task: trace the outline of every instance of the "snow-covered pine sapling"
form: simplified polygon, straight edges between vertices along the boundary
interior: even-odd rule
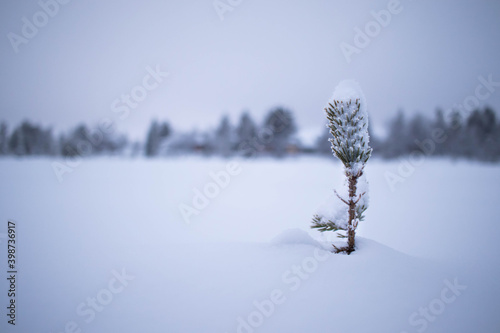
[[[333,154],[344,164],[344,172],[346,177],[344,193],[340,194],[335,191],[336,196],[341,200],[341,208],[334,213],[327,216],[323,214],[314,214],[312,227],[322,232],[344,230],[346,235],[339,233],[339,237],[347,239],[347,245],[339,248],[333,245],[336,253],[344,252],[349,254],[355,250],[355,234],[358,223],[364,219],[364,214],[368,205],[366,180],[363,174],[365,165],[370,157],[372,150],[369,146],[368,123],[368,116],[364,97],[358,84],[354,81],[348,80],[340,83],[336,88],[332,98],[325,109],[328,122],[327,126],[333,137],[329,139]]]

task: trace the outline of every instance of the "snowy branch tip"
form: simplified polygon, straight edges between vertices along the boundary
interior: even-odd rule
[[[357,175],[361,175],[364,165],[370,157],[372,149],[369,146],[368,117],[365,98],[359,85],[356,81],[350,80],[346,80],[339,83],[334,92],[331,101],[325,110],[328,121],[327,125],[333,137],[330,141],[333,154],[341,160],[349,174]]]
[[[360,115],[365,116],[366,114],[366,120],[367,118],[366,99],[358,82],[354,80],[343,80],[337,85],[335,89],[332,97],[329,102],[329,103],[333,104],[334,101],[347,102],[351,99],[353,103],[354,101],[359,100],[361,107],[360,111]]]

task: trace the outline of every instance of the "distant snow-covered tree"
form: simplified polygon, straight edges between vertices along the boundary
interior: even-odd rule
[[[466,140],[464,140],[465,151],[466,157],[482,160],[494,160],[498,159],[495,153],[497,149],[496,131],[497,127],[496,115],[492,109],[487,107],[483,110],[475,110],[472,112],[467,120],[465,131]]]
[[[408,141],[407,124],[404,113],[400,110],[397,114],[395,118],[391,120],[387,137],[386,137],[383,145],[384,149],[383,153],[385,157],[391,158],[403,155],[409,152],[408,149]]]
[[[221,155],[225,157],[231,155],[234,144],[234,133],[228,116],[224,115],[221,120],[219,125],[215,132],[214,139],[212,143],[212,148],[214,149],[215,153]]]
[[[158,121],[154,120],[151,125],[148,132],[145,145],[145,155],[149,157],[155,156],[159,155],[160,147],[164,140],[171,134],[171,130],[169,125],[165,122],[161,124]]]
[[[255,142],[258,142],[258,128],[256,124],[248,112],[244,112],[241,116],[239,123],[236,129],[236,146],[237,152],[241,154],[246,157],[250,157],[256,151],[255,147]]]
[[[420,150],[422,141],[431,138],[431,131],[430,133],[431,126],[430,122],[422,115],[420,113],[416,113],[411,119],[408,124],[406,135],[408,139],[406,150],[407,149],[406,153],[408,154],[412,152]],[[435,145],[434,150],[430,151],[423,151],[427,155],[431,155],[435,153]]]
[[[333,138],[329,139],[333,153],[343,164],[346,179],[342,190],[335,193],[342,204],[337,211],[332,211],[330,206],[325,212],[319,212],[313,216],[312,227],[322,232],[344,230],[347,235],[339,234],[341,238],[347,238],[347,245],[339,248],[333,245],[336,253],[343,252],[349,254],[355,250],[355,234],[358,223],[364,219],[364,213],[368,206],[367,193],[367,183],[364,174],[365,165],[372,153],[372,149],[369,145],[368,118],[364,96],[359,86],[355,81],[347,80],[340,83],[336,88],[332,98],[325,110],[328,121],[327,125]]]
[[[463,156],[464,151],[464,145],[463,143],[465,139],[464,134],[464,129],[463,118],[459,111],[455,110],[449,114],[449,120],[447,123],[447,136],[445,144],[446,150],[446,154],[450,155],[453,159],[461,156]]]
[[[50,155],[54,153],[54,145],[51,129],[44,129],[37,125],[33,124],[28,121],[25,121],[15,128],[8,142],[8,147],[10,152],[18,156],[27,155]]]
[[[447,144],[446,140],[448,139],[448,126],[445,120],[443,111],[440,109],[435,110],[435,117],[431,124],[430,132],[432,136],[438,136],[444,138],[439,140],[436,145],[434,155],[442,155],[446,153]]]
[[[270,110],[264,121],[263,128],[261,137],[262,136],[266,138],[262,140],[266,151],[277,156],[283,156],[292,140],[292,136],[296,133],[297,129],[293,115],[291,111],[280,107]]]
[[[240,119],[239,123],[236,129],[236,130],[239,142],[253,139],[257,134],[257,126],[256,124],[248,112],[243,112]]]
[[[6,123],[2,122],[0,125],[0,155],[4,155],[8,154],[8,127]]]
[[[70,157],[79,156],[84,156],[90,154],[92,151],[92,147],[88,139],[89,130],[85,124],[79,124],[67,135],[61,136],[61,155]]]
[[[78,156],[81,157],[96,155],[115,154],[123,151],[127,144],[127,139],[125,135],[112,134],[101,130],[99,127],[91,128],[82,123],[78,125],[68,134],[60,136],[59,143],[59,148],[60,152],[63,156],[72,157]]]
[[[21,128],[16,128],[11,135],[8,142],[8,148],[11,153],[19,156],[26,155],[26,150],[24,134]]]

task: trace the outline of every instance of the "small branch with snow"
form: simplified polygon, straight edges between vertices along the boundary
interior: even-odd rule
[[[341,197],[337,192],[335,189],[334,192],[340,200],[346,204],[347,205],[349,205],[349,202],[348,202]]]

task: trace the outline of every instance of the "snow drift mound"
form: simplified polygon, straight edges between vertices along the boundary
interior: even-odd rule
[[[324,247],[317,241],[312,238],[308,233],[301,229],[297,228],[292,228],[286,230],[274,237],[271,241],[271,245],[307,245],[322,248]]]

